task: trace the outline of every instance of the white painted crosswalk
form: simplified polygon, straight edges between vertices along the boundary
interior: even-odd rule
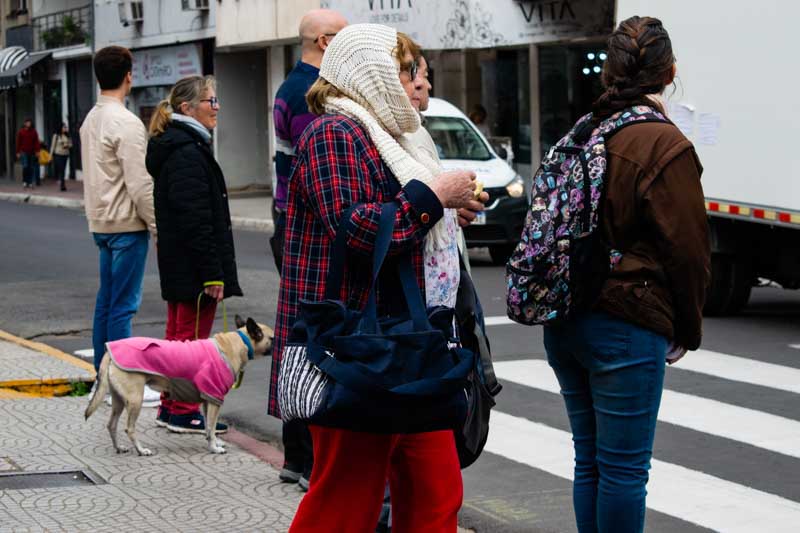
[[[722,474],[689,468],[673,457],[670,463],[655,457],[653,461],[647,501],[649,508],[690,523],[717,531],[744,532],[762,531],[779,532],[797,531],[800,520],[800,503],[776,493],[754,488],[747,483],[730,481]],[[724,439],[728,442],[746,444],[767,453],[779,454],[792,464],[800,458],[800,421],[729,402],[721,398],[708,398],[671,390],[664,390],[658,422],[690,429],[704,435],[703,440]],[[503,400],[492,414],[490,437],[485,450],[511,460],[565,479],[573,479],[573,455],[571,433],[536,421],[536,409],[533,405],[525,418],[503,412]],[[718,377],[735,383],[747,383],[783,393],[800,394],[800,370],[737,356],[707,351],[690,353],[680,364],[682,370]],[[533,390],[559,395],[559,384],[546,361],[538,358],[509,361],[495,361],[495,370],[501,382],[510,382]],[[670,431],[670,426],[663,426],[656,434]],[[739,448],[741,454],[748,454],[748,448]]]

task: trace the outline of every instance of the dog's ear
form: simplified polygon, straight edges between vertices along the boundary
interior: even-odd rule
[[[239,329],[245,326],[246,324],[245,322],[240,315],[236,314],[234,319],[236,328]]]
[[[251,339],[256,342],[260,342],[264,337],[263,331],[261,329],[258,325],[252,318],[248,317],[246,324],[247,332]]]

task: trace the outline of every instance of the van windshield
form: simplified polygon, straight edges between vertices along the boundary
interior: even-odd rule
[[[425,126],[434,141],[441,159],[479,160],[483,161],[491,159],[492,155],[484,142],[466,120],[458,117],[445,117],[427,116]]]

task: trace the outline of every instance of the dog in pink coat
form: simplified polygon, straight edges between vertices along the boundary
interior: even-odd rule
[[[128,412],[126,432],[139,455],[152,455],[152,451],[139,443],[135,433],[135,426],[141,409],[145,385],[167,394],[170,398],[185,402],[201,403],[206,421],[206,435],[210,453],[226,453],[224,441],[216,437],[215,429],[224,398],[242,373],[247,362],[257,356],[266,355],[272,349],[272,328],[256,323],[251,317],[244,321],[236,315],[236,331],[216,334],[212,338],[193,341],[169,341],[151,338],[135,337],[106,343],[106,352],[100,365],[96,390],[85,412],[86,420],[94,413],[108,392],[112,397],[111,415],[107,427],[117,453],[128,452],[127,448],[117,442],[117,424],[124,409]]]

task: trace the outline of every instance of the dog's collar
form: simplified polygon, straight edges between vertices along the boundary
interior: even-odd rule
[[[238,335],[239,335],[246,346],[248,350],[247,356],[249,360],[254,360],[254,349],[252,344],[248,336],[239,330],[237,330]]]

